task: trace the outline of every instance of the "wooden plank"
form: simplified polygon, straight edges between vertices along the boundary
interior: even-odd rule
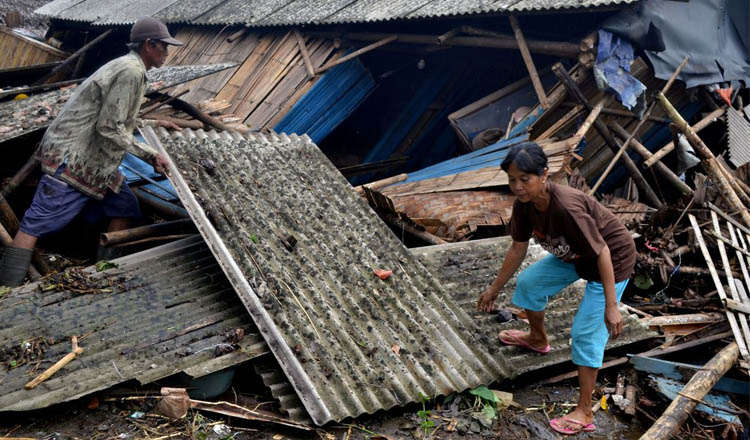
[[[731,271],[731,266],[729,262],[727,253],[723,241],[721,240],[717,242],[723,265],[725,269],[727,280],[732,298],[735,301],[741,302],[741,298],[737,290],[737,287]],[[739,312],[738,316],[742,335],[737,335],[739,340],[744,337],[744,341],[750,345],[750,328],[748,324],[747,316]],[[721,236],[721,230],[719,220],[717,214],[713,211],[711,211],[712,220],[715,232],[717,236]],[[743,358],[745,357],[743,353]]]
[[[534,88],[538,98],[539,105],[545,110],[549,108],[549,103],[531,55],[519,23],[517,17],[513,15],[509,15],[508,17],[521,53],[523,61],[526,66]]]
[[[750,314],[750,305],[747,305],[735,300],[729,299],[728,299],[724,302],[727,308],[734,310],[741,313]]]
[[[700,248],[712,277],[719,296],[722,301],[726,300],[727,296],[724,290],[722,281],[717,272],[711,256],[709,252],[699,225],[694,215],[688,213],[688,216]],[[749,355],[748,350],[741,331],[734,313],[726,311],[727,317],[741,353],[745,359]]]
[[[315,69],[312,64],[305,40],[301,33],[295,29],[294,32],[295,37],[299,45],[307,73],[309,77],[315,77]]]

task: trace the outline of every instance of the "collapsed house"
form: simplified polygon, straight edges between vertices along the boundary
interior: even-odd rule
[[[1,342],[9,365],[0,410],[28,410],[75,398],[134,378],[143,384],[181,371],[195,379],[250,359],[291,419],[324,424],[486,384],[570,360],[568,328],[582,292],[578,284],[549,305],[553,351],[543,359],[493,343],[499,330],[520,325],[474,314],[476,295],[493,279],[507,239],[475,240],[504,234],[514,200],[499,165],[513,144],[532,139],[549,155],[552,177],[594,194],[640,237],[637,288],[651,293],[629,312],[624,336],[610,343],[610,348],[656,337],[657,328],[667,335],[675,327],[643,311],[674,306],[660,301],[674,278],[711,276],[726,317],[689,323],[699,329],[667,336],[692,340],[676,347],[719,340],[729,329],[747,366],[747,253],[738,231],[749,233],[732,217],[708,232],[690,209],[696,197],[722,206],[713,212],[741,213],[750,200],[739,171],[722,164],[708,166],[708,174],[724,195],[714,193],[695,172],[696,156],[713,165],[721,161],[695,144],[694,131],[725,129],[729,163],[738,168],[749,158],[743,140],[750,127],[743,105],[748,61],[737,48],[746,43],[747,23],[704,1],[691,1],[706,9],[705,20],[720,36],[732,42],[726,49],[703,47],[700,60],[681,64],[687,51],[666,15],[685,25],[684,6],[660,1],[498,2],[486,7],[427,2],[418,6],[359,1],[313,7],[290,2],[271,10],[265,2],[141,2],[139,8],[94,0],[52,2],[38,11],[52,19],[51,33],[72,45],[83,30],[103,36],[75,70],[89,72],[97,58],[113,55],[130,23],[145,13],[168,22],[185,45],[170,52],[169,65],[223,65],[185,81],[168,81],[169,95],[148,94],[151,117],[181,122],[186,128],[180,133],[144,130],[145,140],[169,153],[178,171],[168,182],[129,162],[131,180],[144,183],[136,194],[164,212],[186,219],[202,235],[116,261],[122,267],[97,274],[89,267],[82,286],[52,276],[0,299],[10,317],[60,317],[79,324],[41,336],[24,324],[3,330]],[[32,91],[30,99],[0,103],[3,121],[25,120],[0,141],[27,142],[50,122],[69,91],[58,81],[53,91],[35,94],[33,87],[0,92],[5,98]],[[68,335],[84,335],[85,354],[32,391],[23,390],[32,362],[57,358],[68,351]],[[120,298],[145,296],[155,301],[137,310],[144,322],[176,330],[170,333],[118,322]],[[152,264],[175,280],[162,287],[148,271]],[[123,348],[122,333],[144,342],[133,349]],[[30,354],[13,351],[20,336],[32,346]],[[712,59],[722,54],[722,67],[701,71]],[[692,253],[710,268],[687,266]],[[408,251],[399,240],[409,243],[436,245]],[[217,299],[223,306],[209,309],[202,295]],[[690,238],[702,233],[712,241],[698,245]],[[663,90],[658,104],[643,91]],[[711,292],[684,300],[713,301]],[[725,244],[736,250],[734,260],[725,259]],[[540,258],[542,250],[534,248],[526,264]],[[392,272],[386,280],[376,276],[381,270]],[[665,287],[652,293],[659,278]],[[80,383],[81,375],[99,379]],[[636,23],[653,23],[638,31]]]

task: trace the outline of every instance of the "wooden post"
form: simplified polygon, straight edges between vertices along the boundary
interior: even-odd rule
[[[744,222],[747,226],[750,226],[750,215],[735,192],[732,186],[723,173],[714,155],[710,150],[695,132],[687,123],[669,101],[662,93],[658,93],[657,98],[660,104],[676,125],[685,135],[687,139],[697,152],[704,160],[703,164],[707,171],[719,186],[723,196],[734,210],[738,211]]]
[[[518,20],[513,14],[508,17],[512,27],[524,62],[526,66],[539,101],[540,106],[545,110],[549,108],[549,103],[546,96],[545,91],[542,85],[522,31],[519,24]]]
[[[36,149],[27,161],[9,181],[5,185],[0,192],[3,198],[9,197],[28,177],[38,166],[38,162],[36,158]]]
[[[643,166],[644,168],[648,168],[652,166],[669,153],[675,149],[675,142],[670,142],[659,150],[653,153],[644,161]],[[726,112],[726,108],[722,108],[715,110],[690,128],[697,133],[715,121]]]
[[[33,85],[37,85],[42,84],[52,77],[61,70],[68,66],[80,56],[87,51],[102,41],[110,35],[113,31],[111,28],[97,37],[93,40],[82,47],[65,60],[64,62],[58,65],[47,74],[40,79],[36,81]]]
[[[190,89],[185,89],[177,94],[168,98],[163,101],[159,101],[150,106],[145,109],[141,110],[139,117],[143,118],[147,114],[151,113],[161,107],[170,103],[174,100],[190,92]]]
[[[661,162],[656,162],[655,167],[656,171],[669,183],[677,190],[684,194],[692,194],[693,190],[674,173],[674,172]],[[637,140],[633,138],[630,143],[630,147],[643,157],[645,158],[647,154],[651,154],[649,150]],[[615,121],[611,121],[608,125],[620,136],[624,139],[628,136],[628,132]]]
[[[656,102],[652,102],[645,114],[644,118],[639,121],[632,133],[628,134],[622,146],[612,159],[596,183],[589,192],[589,195],[593,195],[607,176],[608,176],[620,156],[625,152],[627,148],[636,137],[639,131],[646,122],[656,106]],[[680,64],[660,92],[666,94],[690,58],[686,56],[682,63]]]
[[[359,49],[351,53],[336,60],[330,62],[319,68],[315,70],[315,74],[320,74],[331,68],[348,61],[361,55],[367,52],[371,51],[389,43],[396,40],[398,37],[398,35],[394,34],[376,42]]]
[[[719,380],[737,361],[739,354],[737,343],[732,342],[709,361],[705,366],[695,373],[688,383],[672,402],[661,416],[639,440],[661,440],[670,438],[687,419],[690,413]]]
[[[309,78],[313,78],[315,75],[315,70],[312,64],[310,56],[308,51],[306,45],[303,35],[299,31],[295,29],[293,32],[298,43]]]
[[[622,155],[622,162],[640,190],[641,190],[652,205],[659,208],[663,205],[636,166],[628,155]],[[590,111],[594,108],[587,100],[578,86],[568,74],[560,63],[556,63],[552,68],[553,71],[572,96],[573,96]],[[620,148],[618,143],[602,120],[598,119],[595,122],[595,126],[609,148],[616,154]]]

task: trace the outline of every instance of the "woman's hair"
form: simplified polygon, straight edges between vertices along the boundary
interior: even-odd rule
[[[501,168],[507,172],[511,164],[515,164],[518,169],[526,173],[542,175],[547,167],[547,159],[546,155],[540,146],[533,142],[522,142],[512,147],[501,164]]]

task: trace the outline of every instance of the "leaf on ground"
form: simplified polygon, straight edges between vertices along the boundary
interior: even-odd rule
[[[485,386],[480,386],[471,390],[470,389],[470,394],[478,396],[483,399],[490,402],[496,403],[501,400],[496,396],[494,392],[490,390]]]
[[[115,263],[107,261],[100,261],[98,262],[97,262],[95,267],[96,267],[97,272],[102,272],[102,271],[118,267],[119,266]]]
[[[12,288],[3,286],[1,287],[0,288],[0,298],[2,297],[11,291],[11,289]]]

